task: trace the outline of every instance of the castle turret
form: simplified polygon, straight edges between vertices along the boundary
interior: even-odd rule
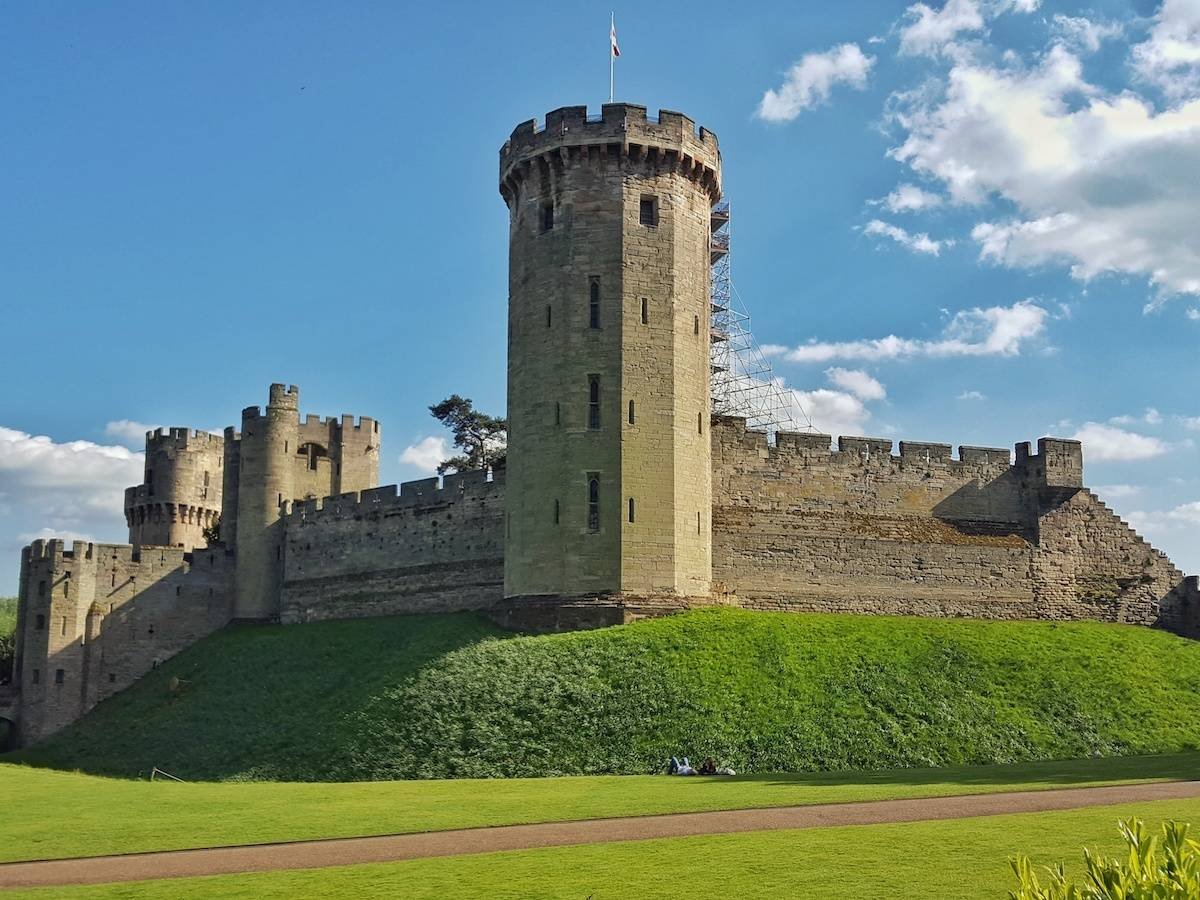
[[[159,429],[147,433],[146,440],[144,483],[125,491],[125,511],[131,544],[182,547],[186,550],[205,546],[204,530],[212,526],[222,512],[224,450],[222,437],[186,428]]]
[[[282,502],[293,499],[295,466],[292,457],[298,450],[299,424],[299,392],[298,387],[272,383],[265,413],[257,407],[247,407],[242,413],[238,478],[235,599],[235,618],[269,619],[278,612],[283,544],[279,522]]]
[[[711,207],[720,197],[720,158],[716,137],[679,113],[662,111],[655,120],[640,105],[606,104],[599,120],[589,119],[585,106],[551,111],[541,131],[532,120],[517,127],[500,151],[500,191],[510,210],[508,422],[509,434],[505,575],[508,598],[602,594],[700,596],[710,593],[711,517],[709,240]]]

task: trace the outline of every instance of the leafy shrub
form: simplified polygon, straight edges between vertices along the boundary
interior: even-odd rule
[[[1188,824],[1168,821],[1162,825],[1162,839],[1149,835],[1143,821],[1133,817],[1127,822],[1120,822],[1119,827],[1129,849],[1126,859],[1104,858],[1083,849],[1087,880],[1081,884],[1068,881],[1062,863],[1046,868],[1049,882],[1042,886],[1028,858],[1024,856],[1011,860],[1010,864],[1020,883],[1020,889],[1009,893],[1010,900],[1197,900],[1200,896],[1200,842],[1188,837]]]
[[[15,639],[16,609],[17,600],[13,598],[0,598],[0,684],[5,684],[11,679],[15,653]]]

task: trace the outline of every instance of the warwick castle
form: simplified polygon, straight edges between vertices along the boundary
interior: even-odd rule
[[[347,617],[481,610],[509,628],[539,630],[597,627],[710,603],[760,609],[1027,619],[1096,619],[1158,627],[1194,637],[1200,627],[1200,588],[1084,487],[1080,443],[1050,438],[1000,449],[890,441],[819,434],[748,431],[745,419],[712,415],[711,390],[710,251],[723,174],[716,136],[679,113],[609,103],[594,117],[583,107],[565,107],[518,126],[500,150],[499,190],[509,209],[508,401],[509,441],[506,467],[378,487],[381,428],[376,419],[301,417],[298,388],[272,384],[265,409],[249,406],[223,436],[178,427],[147,434],[144,481],[124,495],[130,544],[36,541],[22,552],[14,684],[0,690],[0,716],[14,721],[22,745],[50,736],[188,645],[235,620],[300,622]]]

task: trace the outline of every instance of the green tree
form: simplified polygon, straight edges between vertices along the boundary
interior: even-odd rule
[[[202,535],[207,545],[212,545],[220,540],[220,516],[216,515],[213,519],[210,525],[203,527]]]
[[[439,474],[472,470],[486,470],[504,465],[507,443],[507,423],[505,418],[491,416],[476,410],[471,399],[454,394],[441,402],[429,407],[431,415],[453,433],[455,446],[463,452],[440,463],[437,470]]]

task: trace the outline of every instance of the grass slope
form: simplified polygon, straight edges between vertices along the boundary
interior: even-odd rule
[[[1155,834],[1163,819],[1200,822],[1200,801],[1184,800],[1040,813],[898,824],[773,831],[601,844],[414,860],[406,862],[79,887],[59,887],[4,893],[15,900],[157,900],[225,898],[252,900],[291,900],[298,897],[365,900],[392,898],[487,898],[493,900],[656,898],[702,900],[796,897],[832,900],[954,898],[958,900],[994,900],[1017,886],[1006,859],[1024,852],[1039,866],[1064,861],[1071,876],[1081,874],[1081,847],[1088,846],[1110,856],[1123,851],[1116,820],[1138,814]]]
[[[155,764],[188,779],[342,780],[653,772],[669,754],[710,755],[745,772],[859,769],[950,765],[1178,751],[1200,745],[1200,644],[1148,629],[1092,623],[1016,623],[908,618],[753,613],[728,609],[703,611],[617,628],[550,636],[514,637],[471,615],[387,618],[295,626],[230,628],[200,643],[101,706],[82,722],[22,757],[30,762],[118,775],[145,773]],[[176,673],[187,682],[182,696],[172,699],[165,684]]]
[[[440,830],[456,828],[684,812],[987,793],[1192,778],[1200,771],[1200,753],[1027,763],[1017,765],[861,772],[775,774],[714,778],[670,778],[662,776],[572,776],[538,779],[440,780],[340,783],[187,783],[106,778],[12,765],[0,765],[0,794],[7,809],[37,811],[37,815],[0,815],[0,862],[229,845]]]

